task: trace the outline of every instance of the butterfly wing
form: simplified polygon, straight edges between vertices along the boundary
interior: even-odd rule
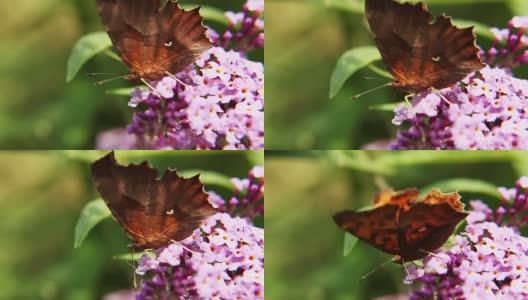
[[[442,16],[433,22],[434,18],[427,10],[424,3],[411,4],[407,3],[401,4],[393,0],[367,0],[365,8],[368,22],[384,62],[395,79],[393,86],[406,90],[419,92],[432,87],[440,89],[447,87],[463,79],[467,75],[484,67],[478,55],[479,51],[475,44],[475,37],[472,31],[472,27],[463,29],[456,28],[448,17]]]
[[[165,76],[165,72],[176,73],[181,71],[194,61],[205,51],[213,46],[205,34],[206,29],[202,24],[202,19],[198,12],[199,8],[189,11],[185,11],[179,7],[177,3],[168,2],[163,10],[159,11],[160,4],[159,0],[143,0],[139,1],[121,0],[97,0],[97,7],[106,29],[117,51],[127,66],[140,78],[144,78],[148,80],[158,80]]]
[[[456,193],[443,194],[434,189],[423,201],[415,204],[407,211],[401,213],[398,227],[400,228],[398,240],[402,251],[401,255],[404,261],[410,261],[422,258],[441,247],[453,233],[457,224],[464,219],[468,214],[464,209],[463,203],[459,201],[459,195]]]
[[[399,207],[392,205],[388,205],[367,211],[343,211],[334,215],[334,220],[337,225],[345,231],[350,233],[358,238],[387,253],[397,255],[401,252],[398,243],[397,237],[396,212]]]
[[[180,177],[173,171],[167,171],[161,179],[157,179],[158,173],[146,162],[138,165],[120,166],[115,160],[113,151],[101,159],[92,164],[92,176],[98,191],[114,216],[132,239],[136,241],[134,245],[137,249],[148,248],[156,249],[164,246],[172,240],[178,241],[186,238],[208,217],[216,212],[208,200],[208,196],[203,190],[203,186],[196,176],[188,180]]]
[[[378,193],[375,197],[373,202],[375,208],[382,207],[388,205],[392,205],[400,207],[398,208],[406,209],[411,206],[414,201],[416,201],[420,193],[416,188],[412,188],[396,192],[389,189],[388,190],[384,190]]]
[[[190,64],[198,59],[202,53],[210,49],[213,45],[205,34],[207,29],[202,24],[202,18],[199,14],[199,7],[189,11],[185,11],[178,6],[178,3],[168,2],[161,14],[160,18],[168,21],[159,23],[160,29],[160,39],[163,44],[164,54],[160,60],[159,67],[165,69],[171,73],[175,74],[183,70]]]
[[[217,212],[212,206],[208,200],[209,195],[205,193],[203,186],[199,179],[199,175],[186,179],[179,177],[175,171],[167,170],[162,178],[158,181],[157,188],[157,198],[163,200],[156,202],[156,205],[148,205],[146,212],[148,214],[150,210],[156,216],[158,212],[162,212],[164,221],[161,229],[161,235],[165,237],[170,237],[171,240],[181,241],[191,235],[193,231],[199,227],[205,219]]]

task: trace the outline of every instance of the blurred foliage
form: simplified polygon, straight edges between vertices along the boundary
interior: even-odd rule
[[[403,101],[404,93],[388,87],[353,100],[352,96],[384,84],[390,81],[370,69],[365,67],[347,80],[334,98],[329,99],[331,75],[340,57],[348,50],[359,47],[374,45],[364,14],[364,0],[266,0],[267,17],[266,24],[268,43],[265,55],[268,60],[266,75],[266,90],[268,99],[266,118],[266,149],[358,149],[371,142],[395,137],[396,128],[391,122],[393,115],[391,111],[377,109],[379,105]],[[528,15],[528,1],[522,0],[425,0],[434,16],[438,16],[443,13],[456,19],[458,24],[469,25],[479,25],[477,33],[477,43],[487,50],[491,42],[489,33],[483,32],[482,28],[489,27],[505,28],[513,15]],[[515,71],[517,76],[524,78],[528,75],[528,68],[521,68]],[[379,61],[374,64],[385,70],[385,66]]]
[[[458,191],[462,196],[462,201],[467,204],[470,200],[481,199],[494,208],[499,202],[496,186],[514,187],[517,179],[523,175],[528,175],[528,151],[360,151],[266,151],[267,194],[265,219],[266,225],[266,297],[275,300],[301,299],[308,300],[337,300],[374,299],[385,295],[406,294],[410,288],[403,284],[405,269],[401,266],[391,262],[359,283],[360,278],[392,257],[361,241],[357,243],[348,256],[344,257],[345,233],[334,224],[332,217],[336,212],[346,209],[359,209],[371,205],[375,194],[383,188],[390,187],[396,190],[417,187],[423,194],[433,187],[440,188],[444,192]]]
[[[124,127],[131,119],[133,110],[127,107],[128,96],[107,95],[106,90],[132,86],[124,80],[117,80],[102,86],[94,86],[95,82],[117,75],[85,76],[90,72],[99,72],[125,74],[129,72],[122,64],[104,55],[100,55],[89,61],[80,71],[77,77],[69,83],[65,83],[67,59],[74,45],[80,37],[88,33],[104,30],[97,13],[96,1],[50,0],[33,1],[27,0],[19,0],[15,6],[9,1],[0,2],[0,53],[2,57],[0,64],[0,88],[3,92],[0,101],[0,148],[7,149],[93,149],[96,135],[102,131],[116,127]],[[244,0],[223,1],[209,0],[181,0],[182,5],[208,5],[223,10],[241,11]],[[225,27],[214,20],[206,24],[220,30]],[[261,52],[254,55],[262,56]]]
[[[133,288],[133,269],[124,261],[112,257],[131,252],[126,246],[130,241],[117,223],[112,218],[107,218],[93,229],[80,247],[74,250],[74,229],[83,205],[99,197],[91,180],[89,164],[104,155],[105,151],[29,151],[25,152],[0,152],[1,175],[3,182],[0,188],[0,239],[2,254],[0,258],[0,299],[27,299],[44,300],[67,299],[82,300],[101,299],[104,294],[121,289]],[[147,160],[157,169],[176,168],[183,173],[199,169],[218,173],[230,177],[246,178],[254,162],[263,163],[263,152],[225,151],[118,151],[115,156],[121,164],[136,163]],[[214,191],[225,197],[230,196],[232,191],[221,183],[206,184],[206,190]]]

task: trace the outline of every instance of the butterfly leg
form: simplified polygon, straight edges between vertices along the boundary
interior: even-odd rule
[[[136,265],[133,265],[134,270],[133,275],[133,282],[134,290],[137,290],[138,289],[137,282],[136,272],[137,266],[137,262],[136,260]],[[133,259],[135,252],[135,251],[133,248],[132,255],[132,259]]]
[[[153,91],[153,93],[161,99],[163,99],[163,98],[160,93],[158,93],[156,89],[145,80],[146,79],[141,78],[141,81]]]
[[[441,98],[447,103],[451,106],[452,104],[440,91],[434,88],[432,88],[432,92],[433,91]]]
[[[415,120],[416,118],[416,112],[414,107],[411,102],[412,98],[417,94],[414,93],[412,93],[405,96],[404,99],[408,106],[411,110],[413,114],[414,118]]]
[[[171,239],[171,243],[172,242],[178,245],[184,249],[192,253],[199,253],[196,251],[192,250],[181,243],[177,241]]]
[[[165,75],[166,74],[177,81],[179,83],[186,87],[188,87],[188,85],[186,84],[178,78],[173,74],[167,71],[165,71]]]
[[[441,259],[444,260],[445,258],[438,255],[434,253],[423,249],[419,249],[420,252],[425,253],[427,254]]]
[[[412,98],[417,94],[414,93],[413,93],[406,95],[404,98],[404,99],[410,108],[414,110],[414,109],[411,103]]]
[[[402,257],[401,262],[402,260],[402,265],[404,268],[407,276],[409,275],[409,271],[407,267],[406,266],[407,261],[406,263],[405,261]]]

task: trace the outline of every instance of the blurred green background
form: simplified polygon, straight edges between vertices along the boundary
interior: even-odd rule
[[[267,180],[265,221],[266,225],[266,298],[276,300],[302,299],[307,300],[367,300],[387,295],[406,294],[410,288],[402,283],[406,270],[400,265],[390,263],[360,282],[356,281],[392,257],[360,241],[348,256],[343,257],[344,232],[333,222],[332,215],[344,209],[357,209],[372,205],[372,199],[384,184],[397,190],[415,187],[426,193],[433,187],[439,188],[444,192],[459,191],[465,204],[471,200],[480,199],[495,207],[499,200],[496,187],[503,186],[510,188],[515,186],[515,182],[521,175],[528,175],[528,152],[496,151],[401,151],[266,151],[266,172]]]
[[[338,59],[345,51],[359,46],[374,45],[364,15],[364,0],[266,0],[266,24],[268,43],[265,55],[268,62],[266,73],[266,91],[268,99],[266,115],[266,149],[359,149],[368,143],[395,137],[396,127],[390,122],[393,116],[392,111],[373,110],[370,106],[403,101],[404,94],[388,87],[351,101],[352,96],[390,81],[367,68],[363,69],[348,80],[335,98],[329,100],[329,87],[330,77]],[[438,16],[443,13],[454,18],[479,22],[491,27],[505,28],[513,15],[528,15],[528,0],[425,0],[434,16]],[[478,36],[477,43],[487,50],[491,42],[489,38]],[[526,78],[528,68],[515,71],[519,77]],[[380,61],[375,64],[387,70]]]
[[[67,59],[74,44],[82,35],[92,32],[104,30],[97,13],[95,0],[85,1],[63,0],[20,0],[15,3],[11,1],[0,1],[0,91],[0,149],[93,149],[96,135],[102,131],[116,127],[125,127],[130,121],[134,109],[127,107],[128,97],[107,95],[104,91],[132,85],[124,80],[117,80],[102,86],[94,86],[94,82],[116,75],[86,76],[90,72],[110,72],[124,75],[129,72],[122,64],[104,55],[99,55],[88,63],[70,83],[65,83]],[[181,0],[181,4],[208,5],[224,10],[241,11],[244,0],[219,1],[213,0]],[[205,22],[218,30],[225,27],[214,22]]]
[[[101,299],[106,293],[121,289],[130,289],[133,285],[133,270],[127,262],[113,259],[114,255],[131,253],[126,246],[131,241],[112,218],[108,218],[94,228],[79,248],[73,249],[74,228],[82,207],[89,201],[99,197],[91,180],[90,163],[107,153],[103,151],[45,151],[7,152],[0,152],[1,176],[4,182],[0,186],[0,239],[1,248],[0,263],[0,299],[20,300],[33,299],[61,299],[84,300]],[[160,170],[170,167],[180,170],[198,169],[217,172],[229,177],[247,178],[248,172],[253,165],[263,165],[263,151],[131,151],[121,152],[117,151],[116,158],[121,164],[136,163],[147,160]],[[227,188],[206,184],[206,190],[214,191],[226,198],[233,193]]]

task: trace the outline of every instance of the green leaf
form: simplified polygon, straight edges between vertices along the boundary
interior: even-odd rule
[[[377,74],[383,77],[388,79],[393,80],[393,77],[389,72],[382,69],[378,67],[373,64],[369,64],[368,67],[371,70]]]
[[[123,62],[120,56],[108,48],[104,50],[104,54],[118,62],[123,63]]]
[[[498,198],[500,198],[497,186],[486,181],[473,179],[463,178],[455,178],[436,182],[425,187],[421,189],[421,196],[425,196],[432,188],[440,189],[443,193],[456,191],[476,193],[487,195]]]
[[[141,251],[142,252],[132,253],[128,253],[120,254],[112,256],[112,258],[116,260],[131,261],[136,261],[142,257],[145,253],[150,256],[151,254],[151,252]]]
[[[91,163],[105,155],[108,151],[104,150],[87,151],[77,150],[57,150],[56,153],[71,160],[83,162],[87,163]]]
[[[371,110],[382,111],[388,111],[392,112],[393,111],[399,106],[402,104],[405,104],[405,102],[399,102],[395,103],[390,103],[375,105],[369,106],[370,111]]]
[[[352,49],[346,52],[339,58],[336,66],[332,74],[330,82],[330,88],[329,99],[335,97],[347,79],[360,69],[366,66],[372,62],[381,58],[381,57],[377,48],[373,46],[367,46]]]
[[[231,178],[223,174],[217,172],[204,170],[183,170],[178,172],[181,176],[186,177],[191,177],[197,175],[195,174],[200,174],[200,178],[201,182],[207,185],[214,185],[226,188],[230,190],[234,190],[235,186],[231,181]]]
[[[212,21],[217,22],[221,24],[227,25],[229,24],[229,20],[225,15],[224,11],[214,7],[202,5],[199,12],[202,17],[207,21]],[[193,9],[197,7],[197,5],[187,4],[181,5],[182,9],[188,10]],[[165,0],[164,0],[163,6],[169,1]],[[172,2],[176,2],[178,1],[174,1]]]
[[[228,25],[229,23],[229,19],[225,16],[224,11],[221,10],[214,7],[208,6],[202,6],[200,10],[200,15],[207,21],[213,21],[224,25]]]
[[[528,156],[526,151],[508,151],[508,153],[513,153],[515,159],[511,162],[512,167],[515,171],[518,177],[524,176],[528,176]]]
[[[85,205],[81,211],[81,214],[78,220],[75,228],[74,243],[74,248],[78,248],[82,243],[87,236],[91,229],[101,221],[111,215],[110,211],[102,199],[98,199],[92,201]]]
[[[67,64],[67,68],[66,83],[72,80],[86,62],[94,56],[103,51],[112,45],[111,41],[108,36],[106,32],[95,32],[86,35],[80,38],[79,40],[74,46],[68,60]]]
[[[264,151],[245,151],[246,156],[248,161],[252,167],[257,166],[263,166],[264,164]]]
[[[489,26],[485,24],[478,22],[470,20],[454,19],[453,22],[456,26],[460,28],[464,28],[474,26],[474,32],[479,35],[487,38],[493,40],[494,36],[491,31]]]
[[[105,93],[108,94],[122,96],[130,96],[131,92],[136,88],[134,87],[129,87],[127,88],[119,88],[110,90],[106,90]]]
[[[504,3],[504,0],[426,0],[427,4],[431,4],[454,5],[458,4],[463,5],[468,4],[472,4],[493,3]],[[423,2],[423,0],[412,0],[407,2],[413,2],[415,3],[419,2]]]
[[[509,0],[508,3],[513,13],[513,15],[518,16],[524,16],[528,15],[528,1],[524,0]]]
[[[364,12],[364,6],[363,2],[356,0],[324,0],[324,5],[330,8],[334,8],[349,11],[355,13],[363,14]]]
[[[352,152],[340,150],[334,150],[325,152],[327,160],[338,167],[355,171],[360,172],[372,173],[377,175],[390,176],[397,174],[397,169],[392,167],[390,164],[384,162],[378,163],[382,160],[378,159],[372,159],[368,156],[366,151],[352,151]],[[389,150],[387,153],[391,153]]]
[[[358,241],[358,238],[348,233],[345,233],[344,245],[343,252],[343,256],[348,256],[351,252],[354,247]]]
[[[399,169],[406,166],[433,164],[444,164],[448,163],[452,164],[456,163],[465,164],[471,163],[500,162],[511,162],[515,157],[515,151],[448,151],[425,150],[421,151],[388,151],[387,154],[379,156],[376,160],[376,164],[384,165],[395,169]]]
[[[312,0],[311,2],[326,6],[330,8],[334,8],[360,14],[364,14],[364,1],[360,0]],[[501,3],[505,0],[427,0],[426,2],[431,5],[434,4],[450,5],[461,4],[471,4],[492,3],[496,2]],[[423,0],[411,0],[409,1],[403,1],[406,2],[423,2]],[[520,3],[526,0],[515,0]],[[516,14],[519,15],[527,15],[525,14]]]

